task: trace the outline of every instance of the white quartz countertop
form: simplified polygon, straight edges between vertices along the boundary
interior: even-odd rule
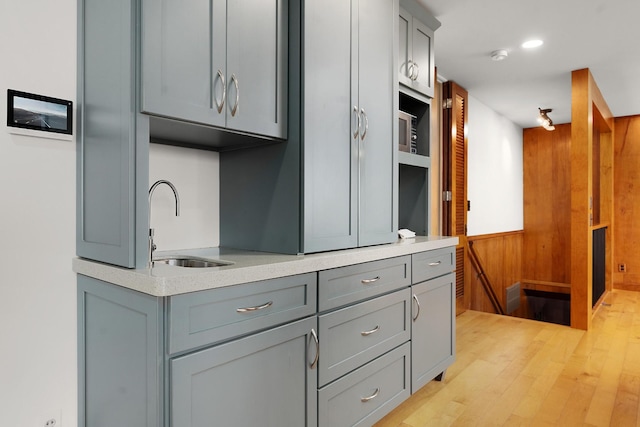
[[[438,237],[430,236],[399,240],[395,243],[359,248],[302,255],[290,255],[217,248],[194,249],[157,253],[157,256],[180,255],[189,255],[204,258],[231,262],[234,264],[217,267],[201,268],[189,268],[172,266],[156,263],[153,268],[137,269],[129,269],[80,258],[73,259],[73,269],[76,273],[91,277],[155,296],[163,297],[262,280],[270,279],[328,269],[448,247],[458,245],[458,237]]]

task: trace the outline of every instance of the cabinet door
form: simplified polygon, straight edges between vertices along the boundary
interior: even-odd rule
[[[226,2],[222,0],[194,0],[190,1],[168,0],[144,0],[142,10],[142,111],[157,115],[224,127],[225,121],[224,108],[218,108],[222,103],[226,75]]]
[[[413,286],[413,305],[411,341],[412,363],[412,393],[414,393],[431,380],[445,371],[448,366],[455,360],[455,275],[451,273]]]
[[[352,85],[350,76],[352,67],[351,30],[351,2],[340,0],[306,2],[304,10],[304,98],[303,129],[304,151],[304,235],[303,252],[313,252],[353,247],[357,246],[357,140],[352,135],[352,128],[357,127],[357,119],[353,112],[357,105],[352,103],[351,97]]]
[[[249,1],[228,1],[227,20],[227,102],[225,107],[227,116],[227,127],[236,130],[281,138],[287,138],[287,116],[286,99],[287,93],[288,35],[288,0],[253,0]]]
[[[316,318],[312,317],[264,332],[174,359],[170,361],[170,409],[172,426],[190,427],[218,425],[223,426],[279,426],[286,427],[315,426],[317,422],[317,402],[316,398],[317,380],[316,370],[311,367],[317,348],[310,337],[311,330],[316,327]]]
[[[358,54],[359,58],[358,91],[359,106],[363,122],[360,128],[359,155],[359,221],[358,246],[386,243],[396,240],[397,219],[397,126],[396,113],[398,106],[396,60],[398,13],[397,2],[389,0],[361,0],[359,4]]]
[[[421,22],[414,18],[412,29],[412,55],[415,68],[412,87],[416,90],[430,97],[434,95],[434,77],[435,70],[433,46],[434,44],[433,39],[434,33],[431,29]]]
[[[398,47],[399,45],[398,56],[399,82],[407,86],[412,86],[412,81],[410,77],[411,73],[410,67],[412,59],[412,16],[404,9],[400,8],[399,13],[398,32],[399,36]]]

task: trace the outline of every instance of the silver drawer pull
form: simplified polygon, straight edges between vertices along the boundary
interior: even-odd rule
[[[239,313],[245,313],[265,309],[273,305],[273,301],[270,301],[262,305],[250,307],[241,308],[237,308],[236,311]]]
[[[311,332],[311,337],[315,343],[316,349],[315,355],[313,360],[310,364],[310,369],[314,369],[316,367],[319,357],[319,341],[318,336],[315,330],[312,327]]]
[[[367,402],[373,399],[378,396],[379,392],[380,392],[380,388],[377,388],[373,394],[369,396],[361,398],[361,402]]]
[[[421,310],[420,304],[418,298],[416,294],[413,294],[411,298],[415,301],[417,308],[415,316],[413,317],[413,321],[416,321],[418,318],[420,314],[420,308]]]
[[[374,277],[376,278],[368,279],[362,279],[361,282],[363,284],[368,284],[373,283],[381,279],[380,278],[379,276]]]
[[[362,331],[361,334],[363,336],[367,336],[372,334],[378,331],[379,331],[380,327],[378,324],[376,327],[368,331]]]
[[[439,266],[442,262],[443,261],[438,261],[436,262],[432,262],[428,264],[428,266],[433,267]]]

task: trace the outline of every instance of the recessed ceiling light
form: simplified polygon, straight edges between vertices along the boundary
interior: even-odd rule
[[[542,45],[543,43],[543,41],[538,39],[534,40],[529,40],[523,43],[521,46],[526,49],[530,49],[538,47]]]

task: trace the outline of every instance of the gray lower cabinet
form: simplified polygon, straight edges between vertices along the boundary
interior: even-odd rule
[[[439,250],[424,252],[412,255],[413,282],[416,283],[411,287],[412,295],[412,327],[411,331],[412,377],[411,388],[413,394],[434,378],[443,379],[446,369],[454,362],[456,353],[455,328],[455,273],[455,254],[451,247]]]
[[[170,426],[291,426],[316,426],[316,413],[313,407],[316,382],[315,371],[311,367],[314,349],[310,349],[309,332],[316,327],[316,318],[312,317],[247,337],[170,360],[169,364],[170,378]]]
[[[410,349],[408,342],[319,390],[318,395],[318,411],[319,425],[329,427],[354,426],[369,426],[376,422],[410,396]]]
[[[287,26],[288,22],[288,0],[228,2],[223,0],[199,0],[186,2],[175,0],[142,0],[142,111],[151,114],[283,139],[287,136],[287,111],[286,107],[288,50]]]
[[[317,425],[317,361],[318,351],[316,305],[316,273],[300,275],[163,298],[150,296],[82,275],[78,275],[78,313],[79,427],[113,426],[178,427],[196,427],[216,425],[299,427]]]

